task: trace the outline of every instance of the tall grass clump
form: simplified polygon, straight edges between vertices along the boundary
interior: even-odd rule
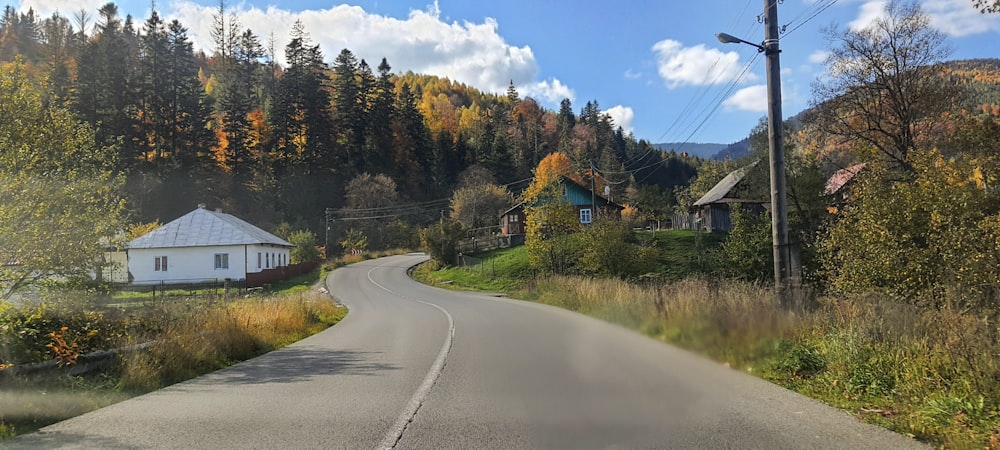
[[[206,373],[284,346],[317,332],[337,322],[346,315],[346,310],[317,293],[296,292],[289,294],[247,299],[206,307],[198,314],[187,315],[170,323],[148,352],[137,352],[126,357],[122,364],[120,388],[130,390],[145,390],[154,389]]]
[[[811,329],[805,331],[811,335],[828,363],[827,369],[806,383],[794,383],[787,374],[771,373],[771,378],[780,383],[793,386],[802,392],[855,412],[869,420],[949,448],[1000,448],[1000,329],[996,316],[961,311],[948,307],[927,309],[878,298],[858,296],[854,298],[824,299],[821,308],[811,316]]]
[[[721,284],[705,279],[694,278],[668,284],[654,284],[644,285],[617,279],[605,279],[568,276],[558,276],[538,280],[523,296],[539,302],[576,311],[636,329],[652,337],[672,342],[706,354],[735,366],[743,366],[773,352],[774,342],[793,332],[798,318],[777,306],[769,289],[753,283],[733,282]]]
[[[27,432],[113,403],[212,371],[284,346],[322,330],[343,318],[348,311],[317,291],[295,292],[233,299],[216,296],[171,299],[126,309],[109,308],[101,302],[70,301],[32,305],[0,305],[0,370],[55,359],[62,369],[37,373],[0,372],[0,439]],[[111,364],[98,370],[73,374],[76,358],[90,352],[125,348]]]
[[[995,313],[960,310],[949,306],[927,309],[871,295],[819,298],[812,309],[793,312],[779,306],[769,286],[733,280],[721,282],[695,278],[667,284],[641,284],[615,279],[601,279],[573,276],[553,276],[529,282],[516,296],[587,314],[709,356],[734,368],[748,372],[846,410],[866,420],[947,448],[977,448],[1000,449],[1000,323]]]

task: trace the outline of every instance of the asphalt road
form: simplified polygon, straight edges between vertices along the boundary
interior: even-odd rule
[[[857,421],[847,414],[758,379],[627,330],[560,309],[483,295],[446,291],[422,285],[406,277],[406,269],[426,257],[407,255],[368,261],[337,270],[326,281],[331,292],[350,308],[350,314],[337,326],[288,347],[214,373],[47,427],[36,433],[0,444],[4,448],[415,448],[419,449],[544,448],[845,448],[923,448],[913,440]]]

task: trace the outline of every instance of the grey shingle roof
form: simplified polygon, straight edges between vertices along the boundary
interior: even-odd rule
[[[729,193],[746,175],[751,169],[759,163],[759,160],[731,172],[718,183],[697,201],[692,205],[699,206],[714,203],[726,197]]]
[[[203,208],[199,208],[129,242],[128,248],[157,248],[234,245],[269,244],[288,247],[295,247],[288,242],[234,216],[220,212],[212,211]]]

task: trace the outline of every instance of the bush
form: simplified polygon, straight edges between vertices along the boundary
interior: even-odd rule
[[[290,263],[295,264],[313,262],[317,262],[322,260],[323,256],[318,248],[315,234],[309,231],[296,231],[289,235],[288,241],[295,246],[290,252]]]
[[[461,223],[449,219],[441,218],[437,224],[426,228],[420,231],[420,235],[421,245],[424,251],[430,255],[430,257],[442,264],[446,265],[454,263],[457,259],[458,252],[457,247],[458,243],[464,235],[464,228]]]
[[[637,243],[634,233],[625,223],[609,220],[602,220],[586,228],[582,234],[582,255],[579,261],[581,271],[587,273],[610,276],[621,278],[634,278],[655,270],[657,252],[654,246],[643,246]]]
[[[731,212],[732,228],[722,245],[721,253],[724,270],[727,275],[738,279],[750,281],[764,281],[773,280],[773,252],[771,230],[771,219],[768,213],[755,214],[735,207]]]
[[[810,378],[825,370],[827,366],[827,361],[825,357],[816,346],[808,342],[793,342],[786,340],[780,340],[778,347],[778,353],[780,357],[777,361],[772,364],[772,370],[790,375],[795,378]]]

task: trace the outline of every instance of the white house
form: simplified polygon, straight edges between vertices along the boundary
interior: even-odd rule
[[[191,283],[246,279],[248,273],[256,273],[289,265],[290,250],[294,245],[234,216],[217,211],[210,211],[200,205],[197,209],[146,234],[129,242],[127,249],[129,273],[134,284]]]

